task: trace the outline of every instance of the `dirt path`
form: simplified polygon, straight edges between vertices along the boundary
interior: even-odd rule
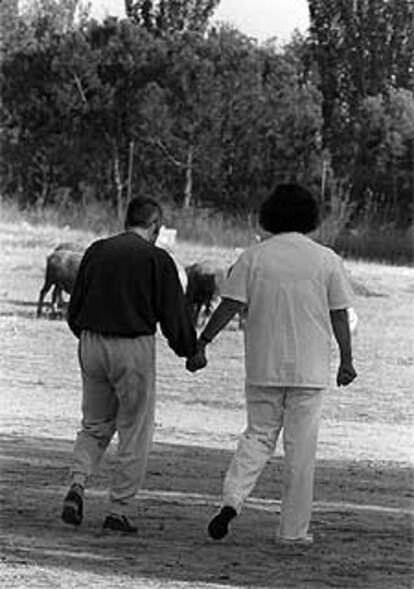
[[[78,531],[67,528],[60,521],[61,500],[65,491],[68,461],[79,418],[79,385],[75,343],[63,322],[34,319],[36,298],[42,282],[45,253],[58,241],[59,233],[50,228],[44,231],[24,225],[2,225],[0,236],[2,251],[0,259],[1,399],[0,471],[1,477],[0,548],[1,588],[160,588],[173,589],[218,587],[307,588],[341,587],[387,589],[411,587],[412,526],[411,435],[412,411],[411,397],[413,356],[410,335],[414,273],[411,269],[375,271],[371,265],[355,265],[352,269],[359,279],[382,296],[358,299],[358,311],[364,318],[356,344],[360,381],[345,394],[333,388],[326,397],[315,489],[314,546],[305,551],[280,548],[272,541],[278,515],[282,462],[279,450],[266,469],[241,517],[235,522],[230,537],[220,544],[208,540],[204,528],[220,501],[221,482],[239,431],[244,424],[241,335],[229,329],[212,349],[210,367],[197,378],[187,375],[161,339],[158,346],[159,383],[156,437],[145,487],[136,501],[139,532],[136,538],[102,534],[101,525],[105,511],[106,489],[113,466],[113,447],[88,493],[84,525]],[[181,257],[201,256],[200,251],[182,246]],[[387,345],[377,346],[379,338]]]
[[[101,474],[95,478],[88,496],[84,525],[78,532],[64,527],[59,520],[61,501],[64,489],[71,442],[44,438],[26,439],[12,436],[1,440],[3,489],[1,519],[3,587],[202,587],[208,583],[225,584],[238,587],[409,587],[410,537],[409,503],[396,499],[398,488],[408,483],[404,469],[372,467],[366,465],[323,462],[319,465],[317,484],[319,500],[315,507],[313,528],[318,542],[308,551],[294,551],[277,547],[272,540],[279,505],[271,499],[282,463],[277,459],[267,468],[254,495],[261,499],[253,499],[233,527],[233,534],[223,543],[215,544],[205,536],[206,523],[218,504],[221,477],[229,458],[229,452],[191,446],[156,444],[151,458],[146,487],[136,501],[140,531],[136,538],[101,534],[101,525],[106,494],[105,489],[113,464],[112,455],[108,457]],[[343,495],[358,504],[337,505]],[[378,506],[365,504],[367,500],[382,503]]]

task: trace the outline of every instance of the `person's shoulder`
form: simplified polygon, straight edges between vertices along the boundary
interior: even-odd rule
[[[320,245],[320,247],[324,253],[326,257],[334,263],[341,263],[344,261],[343,260],[340,254],[335,251],[332,247],[324,245]]]
[[[101,238],[96,239],[91,243],[89,244],[84,253],[84,257],[88,257],[96,251],[100,249],[107,238],[105,238],[101,237]]]
[[[343,259],[340,254],[335,251],[332,247],[325,245],[319,243],[314,241],[314,246],[319,252],[327,268],[337,268],[343,266]]]
[[[232,273],[234,268],[239,268],[244,267],[250,264],[255,257],[256,247],[261,244],[254,244],[244,248],[235,248],[234,252],[235,254],[233,261],[230,265],[230,270],[229,274]]]
[[[254,258],[262,253],[269,245],[271,240],[272,239],[268,238],[267,239],[254,243],[250,245],[245,249],[243,251],[241,255],[242,256],[246,258],[250,259]]]
[[[341,257],[334,251],[332,247],[322,243],[318,241],[314,238],[308,235],[301,235],[301,236],[304,243],[310,248],[320,253],[320,254],[332,259]]]
[[[174,260],[172,254],[166,249],[162,247],[156,245],[150,244],[152,248],[151,250],[155,258],[160,264],[165,265],[174,265]]]

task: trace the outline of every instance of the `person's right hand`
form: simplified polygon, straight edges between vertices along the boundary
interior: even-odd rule
[[[191,372],[195,372],[199,370],[204,368],[207,364],[207,358],[205,353],[205,349],[206,345],[204,342],[199,339],[197,343],[197,350],[196,354],[192,357],[187,359],[186,366],[187,370]]]
[[[350,384],[357,376],[357,374],[351,362],[341,362],[338,369],[337,376],[337,386],[346,386]]]

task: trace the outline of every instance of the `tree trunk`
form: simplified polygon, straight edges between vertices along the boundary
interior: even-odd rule
[[[119,222],[122,222],[123,216],[123,187],[120,170],[119,156],[118,147],[115,139],[113,142],[113,165],[114,179],[116,190],[116,199],[117,217]]]
[[[133,166],[134,152],[134,142],[135,141],[131,140],[129,146],[129,152],[128,171],[127,192],[127,200],[126,205],[128,205],[131,199],[132,187]]]
[[[184,199],[183,208],[189,208],[192,203],[193,179],[193,153],[194,149],[192,145],[190,145],[187,152],[187,156],[185,172],[185,184]]]

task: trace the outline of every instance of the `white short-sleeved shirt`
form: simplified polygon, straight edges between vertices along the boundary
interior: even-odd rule
[[[329,381],[329,364],[332,334],[329,311],[352,307],[353,292],[340,257],[329,248],[320,245],[302,234],[293,232],[276,235],[248,249],[238,258],[222,290],[222,297],[247,303],[248,311],[245,329],[245,349],[246,379],[249,384],[267,386],[285,386],[325,388]]]

